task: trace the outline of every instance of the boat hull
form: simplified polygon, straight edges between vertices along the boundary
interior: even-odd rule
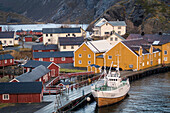
[[[98,107],[101,107],[113,104],[118,102],[122,100],[127,96],[125,94],[124,96],[115,98],[105,98],[99,97],[95,97],[95,99],[97,103]]]

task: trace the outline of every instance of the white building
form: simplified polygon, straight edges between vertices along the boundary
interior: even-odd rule
[[[100,18],[94,25],[93,32],[94,30],[93,36],[110,36],[112,31],[113,31],[119,34],[120,35],[124,35],[126,32],[126,25],[125,21],[108,21],[104,18]]]
[[[86,32],[81,28],[80,27],[78,28],[43,28],[43,44],[47,44],[45,43],[52,44],[58,44],[58,37],[84,37],[86,36]]]
[[[0,32],[0,41],[2,42],[2,46],[12,46],[20,44],[19,43],[17,36],[16,38],[16,33],[14,31],[11,31],[7,32]]]

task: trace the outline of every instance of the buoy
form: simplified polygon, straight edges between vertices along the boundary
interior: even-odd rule
[[[89,97],[86,98],[88,102],[92,99]]]

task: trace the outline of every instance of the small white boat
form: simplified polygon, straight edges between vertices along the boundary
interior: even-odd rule
[[[118,102],[122,100],[126,97],[127,94],[130,89],[130,85],[129,80],[128,78],[124,79],[123,80],[120,76],[119,67],[118,65],[118,70],[114,72],[111,72],[111,67],[108,74],[107,74],[105,70],[104,73],[105,71],[104,75],[104,79],[100,80],[97,82],[96,83],[96,84],[91,87],[92,94],[94,97],[97,103],[98,107],[100,107],[110,105]]]

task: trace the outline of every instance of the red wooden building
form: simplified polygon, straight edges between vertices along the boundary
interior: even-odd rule
[[[0,67],[7,66],[14,65],[14,57],[12,55],[8,54],[4,54],[0,55]]]
[[[23,66],[25,71],[28,72],[31,70],[29,69],[33,69],[39,66],[39,65],[43,65],[44,66],[50,70],[52,71],[50,73],[51,77],[55,77],[59,76],[59,68],[60,68],[56,63],[52,62],[38,61],[34,60],[30,60]]]
[[[42,82],[8,82],[6,83],[0,83],[0,103],[37,103],[42,101],[43,93],[42,88],[43,90]]]
[[[25,36],[25,42],[32,42],[33,36],[29,35],[30,36]]]
[[[53,52],[58,51],[58,46],[55,44],[45,45],[41,44],[43,45],[33,45],[32,48],[32,52]]]
[[[11,82],[32,82],[39,81],[43,82],[43,84],[48,81],[51,77],[50,72],[51,71],[42,65],[39,66],[35,68],[36,69],[30,70],[30,71],[23,74],[19,76],[18,76],[10,81]]]
[[[61,52],[57,51],[59,52],[33,52],[33,58],[34,60],[43,61],[53,62],[57,64],[72,63],[73,63],[73,51],[67,51]]]
[[[42,30],[33,30],[32,33],[33,35],[42,36],[43,32],[42,34]]]

